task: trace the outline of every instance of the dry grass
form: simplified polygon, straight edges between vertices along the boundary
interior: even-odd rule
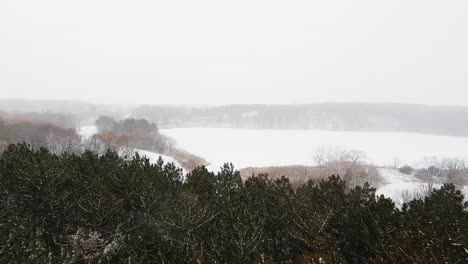
[[[173,149],[169,155],[179,162],[183,168],[187,170],[187,171],[191,171],[197,167],[201,166],[205,166],[209,164],[208,163],[205,159],[190,153],[184,150],[180,149]]]
[[[1,153],[8,147],[9,143],[5,140],[0,140],[0,153]]]
[[[335,162],[326,166],[322,167],[295,165],[289,166],[267,167],[251,167],[240,169],[241,176],[244,181],[253,175],[268,174],[269,179],[276,179],[283,176],[289,179],[293,186],[303,184],[310,180],[317,182],[323,179],[327,179],[330,175],[338,175],[347,182],[347,187],[351,188],[355,186],[365,184],[363,183],[368,182],[372,185],[378,184],[382,180],[376,168],[372,166],[357,164],[353,164],[349,162]]]
[[[291,165],[293,166],[270,167],[250,167],[241,169],[240,171],[242,179],[245,180],[253,175],[264,174],[268,174],[269,178],[274,179],[279,178],[283,176],[289,178],[292,183],[304,183],[310,180],[318,181],[327,177],[324,174],[322,169],[317,167],[297,165]]]

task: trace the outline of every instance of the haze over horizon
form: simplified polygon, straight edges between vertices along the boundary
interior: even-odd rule
[[[211,0],[193,1],[184,0],[165,2],[117,0],[67,2],[63,1],[4,0],[0,4],[0,98],[50,99],[87,101],[97,103],[185,104],[196,105],[245,104],[255,103],[272,104],[329,102],[410,103],[438,105],[467,105],[468,67],[468,1],[395,1],[387,2],[342,0],[321,2],[297,1],[289,2],[264,0],[225,2]]]

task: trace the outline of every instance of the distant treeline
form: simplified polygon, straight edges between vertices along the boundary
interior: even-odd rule
[[[78,102],[19,100],[0,100],[0,117],[1,111],[31,116],[35,114],[44,121],[62,126],[69,127],[70,123],[77,124],[88,124],[102,115],[110,116],[116,119],[122,119],[127,117],[142,118],[157,123],[160,128],[201,127],[228,128],[268,129],[313,129],[336,130],[371,131],[388,131],[411,132],[452,136],[468,136],[468,106],[436,106],[405,104],[330,103],[314,104],[268,105],[229,105],[213,107],[197,107],[175,106],[102,105]],[[43,120],[49,115],[48,120]]]
[[[56,112],[13,112],[9,113],[0,111],[0,119],[4,121],[11,122],[26,122],[38,124],[41,123],[47,123],[52,125],[59,126],[65,128],[75,128],[79,122],[79,118],[71,114],[67,114]]]
[[[455,107],[400,104],[325,103],[323,104],[297,105],[233,105],[204,108],[195,108],[160,106],[144,106],[136,108],[131,114],[136,117],[142,117],[159,123],[161,128],[170,127],[221,127],[259,129],[313,129],[336,130],[371,131],[394,131],[456,136],[468,136],[468,107]]]
[[[113,151],[101,156],[88,152],[79,155],[67,154],[58,156],[45,149],[32,150],[26,144],[10,145],[0,156],[0,259],[0,263],[468,263],[468,204],[463,203],[463,196],[451,185],[446,185],[425,198],[411,201],[398,210],[390,199],[375,196],[375,190],[367,185],[350,189],[336,175],[316,183],[311,181],[294,189],[286,178],[271,180],[265,175],[258,175],[242,181],[238,171],[228,164],[216,175],[202,167],[197,168],[184,178],[180,170],[171,164],[164,165],[161,159],[156,165],[138,156],[130,160],[121,158]]]
[[[20,120],[3,120],[0,115],[0,152],[4,150],[6,146],[12,143],[22,143],[24,142],[36,148],[44,147],[59,152],[74,152],[81,141],[80,137],[77,135],[75,129],[66,128],[50,123],[42,122],[39,120],[18,119]]]

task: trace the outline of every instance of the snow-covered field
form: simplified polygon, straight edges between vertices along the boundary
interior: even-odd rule
[[[317,150],[324,147],[337,146],[344,148],[364,151],[367,157],[367,162],[380,166],[393,165],[396,158],[404,163],[418,168],[422,159],[429,156],[448,157],[456,157],[468,160],[468,138],[426,135],[407,133],[381,132],[324,131],[310,130],[261,130],[202,128],[179,128],[177,129],[167,129],[160,131],[165,135],[175,138],[179,147],[204,158],[210,163],[210,169],[216,170],[226,162],[232,162],[237,168],[252,167],[279,166],[300,164],[305,165],[315,165],[313,157]]]
[[[325,131],[309,130],[257,130],[235,129],[187,128],[161,130],[163,133],[176,139],[178,147],[204,158],[210,163],[209,169],[216,171],[226,162],[231,162],[238,168],[295,165],[315,165],[314,155],[320,148],[324,148],[337,146],[344,149],[364,151],[367,157],[366,162],[379,166],[394,165],[396,158],[404,164],[408,164],[414,167],[422,166],[421,161],[427,156],[446,157],[455,157],[468,160],[468,138],[439,136],[405,133],[379,132]],[[391,198],[399,208],[404,202],[423,196],[428,187],[427,183],[422,182],[414,176],[402,174],[397,169],[383,168],[378,169],[384,181],[377,189],[377,194]],[[462,192],[468,197],[468,186],[461,187]],[[441,184],[434,184],[433,188],[440,188]]]

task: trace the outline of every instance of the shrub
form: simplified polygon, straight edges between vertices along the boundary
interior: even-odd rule
[[[413,174],[414,170],[411,166],[407,165],[404,166],[399,168],[399,171],[404,174],[409,175]]]
[[[463,204],[463,195],[452,185],[445,185],[424,199],[416,199],[404,205],[400,212],[389,198],[375,197],[375,189],[366,184],[349,190],[341,177],[334,176],[316,183],[310,181],[294,190],[287,178],[270,179],[267,175],[252,176],[244,182],[232,165],[225,165],[217,175],[203,167],[196,168],[183,180],[180,169],[171,164],[164,165],[161,158],[155,165],[137,155],[130,160],[121,158],[114,152],[109,151],[102,156],[92,153],[55,155],[46,149],[32,149],[24,144],[9,146],[0,156],[0,254],[0,263],[322,263],[467,263],[468,204]]]

